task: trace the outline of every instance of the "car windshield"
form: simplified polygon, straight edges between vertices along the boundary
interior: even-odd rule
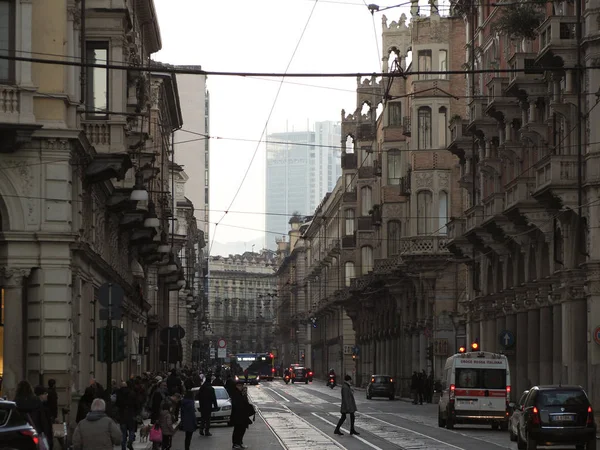
[[[229,399],[229,396],[226,390],[224,389],[215,389],[216,397],[218,399]]]
[[[539,398],[538,402],[539,406],[569,406],[573,405],[584,406],[588,406],[588,399],[584,392],[580,390],[549,390],[539,392]]]
[[[372,382],[376,383],[385,384],[390,382],[390,377],[384,376],[374,376],[374,381]]]
[[[305,369],[303,368],[296,368],[294,369],[295,373],[300,374],[302,374],[303,373]]]

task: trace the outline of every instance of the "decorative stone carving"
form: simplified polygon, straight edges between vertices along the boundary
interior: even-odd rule
[[[438,175],[438,183],[440,188],[447,188],[449,185],[449,180],[450,174],[446,172],[439,172]]]
[[[78,30],[80,29],[81,19],[81,10],[78,6],[74,5],[70,5],[67,7],[68,19],[70,21],[72,21],[75,29]]]
[[[433,185],[433,174],[430,172],[415,172],[415,175],[416,185],[418,188],[425,187],[432,187]]]
[[[33,182],[34,178],[32,172],[31,167],[26,160],[7,160],[2,169],[10,169],[17,175],[16,179],[20,180],[20,187],[19,191],[27,213],[27,224],[32,225],[36,223],[36,218],[34,213],[35,205],[39,200],[34,198],[32,194],[33,188]]]
[[[3,279],[3,284],[7,287],[18,287],[22,284],[23,278],[30,276],[31,269],[23,268],[4,267],[0,267],[0,279]]]

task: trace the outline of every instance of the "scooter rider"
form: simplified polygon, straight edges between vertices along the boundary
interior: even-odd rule
[[[328,385],[332,383],[335,387],[336,381],[336,376],[335,372],[333,368],[331,368],[328,375]],[[333,380],[333,382],[331,383],[331,380]]]

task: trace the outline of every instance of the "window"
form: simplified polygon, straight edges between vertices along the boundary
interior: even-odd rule
[[[14,8],[15,2],[12,0],[0,0],[0,55],[5,56],[14,56],[15,41],[14,38],[14,25],[15,21]],[[14,82],[14,62],[3,58],[0,62],[0,81],[9,82]]]
[[[468,388],[491,389],[506,389],[506,369],[485,369],[457,368],[455,376],[456,384],[456,388]]]
[[[439,109],[438,124],[438,131],[439,129],[438,137],[438,147],[446,149],[447,145],[447,137],[448,129],[447,114],[447,110],[444,106]]]
[[[388,224],[387,236],[388,252],[388,256],[398,255],[400,248],[401,226],[400,222],[396,221],[389,221]]]
[[[388,104],[388,126],[395,127],[402,125],[401,102],[392,102]]]
[[[353,235],[355,230],[355,213],[353,209],[347,209],[345,212],[345,234],[346,236]]]
[[[431,233],[431,225],[430,221],[431,219],[432,195],[430,191],[420,191],[417,195],[417,234],[422,235]]]
[[[362,246],[361,249],[361,274],[364,275],[368,274],[369,272],[373,270],[373,251],[372,247],[368,246]]]
[[[372,190],[370,186],[365,186],[361,188],[361,216],[365,217],[369,215],[369,212],[372,208]]]
[[[86,108],[89,112],[87,113],[88,117],[97,118],[105,118],[109,107],[108,96],[108,71],[106,68],[88,67],[86,72],[87,93]],[[108,42],[103,41],[86,42],[86,61],[90,64],[97,64],[108,65]]]
[[[350,261],[348,261],[344,264],[345,274],[345,285],[346,287],[350,286],[350,283],[353,278],[355,278],[355,266],[354,262]]]
[[[445,191],[440,191],[438,201],[439,202],[438,209],[438,229],[439,227],[438,233],[442,235],[446,235],[447,233],[448,213],[448,208],[449,204],[448,199],[448,193]]]
[[[447,57],[448,53],[447,50],[440,50],[438,55],[439,61],[439,71],[447,71],[448,69],[448,64]],[[447,79],[449,75],[445,74],[441,74],[440,73],[439,78],[443,79]]]
[[[388,185],[399,185],[401,176],[401,154],[399,150],[389,150],[387,153],[387,169]]]
[[[422,50],[418,52],[418,68],[419,72],[430,72],[432,69],[432,55],[431,50]],[[431,78],[431,74],[420,74],[419,79],[423,80],[427,80]]]
[[[418,149],[427,149],[431,148],[432,133],[431,124],[431,109],[428,107],[420,107],[418,110]]]

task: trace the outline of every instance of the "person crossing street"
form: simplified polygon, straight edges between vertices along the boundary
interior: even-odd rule
[[[352,379],[350,375],[346,375],[341,390],[341,416],[335,429],[334,434],[343,435],[340,429],[346,419],[347,414],[349,414],[351,423],[350,434],[353,435],[361,435],[355,429],[355,413],[357,409],[351,385]]]

